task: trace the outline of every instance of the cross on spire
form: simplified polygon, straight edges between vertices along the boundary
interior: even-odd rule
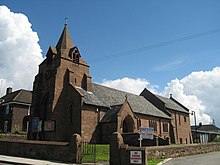
[[[66,26],[68,22],[68,18],[65,18],[65,24]]]
[[[127,93],[125,96],[126,100],[128,99]]]

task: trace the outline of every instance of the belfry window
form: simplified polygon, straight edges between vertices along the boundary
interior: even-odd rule
[[[73,54],[73,62],[79,64],[79,55],[80,54],[77,53]]]

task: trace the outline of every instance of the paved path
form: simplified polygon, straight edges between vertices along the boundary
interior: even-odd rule
[[[53,161],[45,160],[32,159],[26,158],[16,157],[12,156],[0,155],[0,165],[13,165],[11,164],[16,165],[75,165],[77,164],[70,163],[66,163]],[[106,163],[98,163],[95,165],[108,165],[107,161]],[[95,163],[90,163],[92,164],[83,164],[86,165],[92,165]]]
[[[188,156],[184,157],[174,158],[163,164],[164,165],[220,165],[220,152],[210,152],[212,153],[203,154]]]
[[[22,165],[20,164],[27,165],[68,165],[68,163],[64,163],[52,161],[43,160],[33,159],[18,157],[8,156],[4,155],[0,155],[0,165],[7,164],[5,163],[9,164],[13,164]]]

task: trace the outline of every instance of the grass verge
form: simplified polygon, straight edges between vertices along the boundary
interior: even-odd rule
[[[110,157],[109,149],[109,145],[107,144],[97,144],[96,147],[96,162],[108,162]],[[83,158],[83,163],[93,163],[94,161],[94,155],[85,155]],[[165,159],[152,159],[148,160],[148,165],[155,165],[163,161]]]
[[[148,160],[148,165],[156,165],[164,160],[165,159],[152,159]]]

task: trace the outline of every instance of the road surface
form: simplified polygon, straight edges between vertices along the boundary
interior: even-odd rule
[[[163,164],[164,165],[220,165],[220,152],[211,152],[211,153],[195,155],[183,157],[175,158],[172,159]]]

